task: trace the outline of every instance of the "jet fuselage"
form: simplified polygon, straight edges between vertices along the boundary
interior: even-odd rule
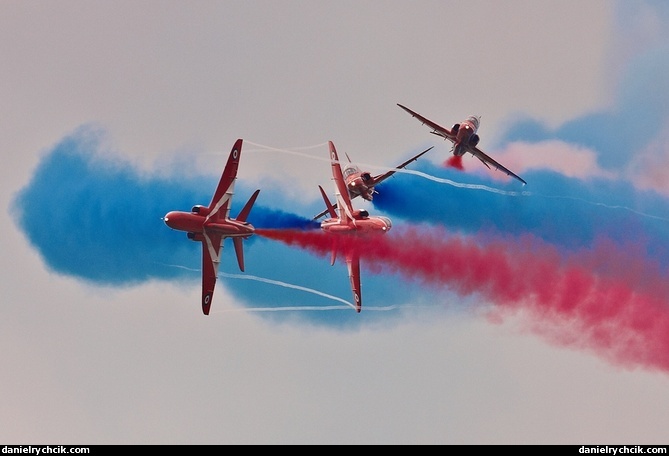
[[[210,219],[206,216],[199,213],[176,211],[170,211],[164,218],[166,225],[171,228],[177,230],[196,234],[201,233],[205,230],[209,232],[214,231],[226,237],[240,237],[249,236],[254,233],[254,226],[247,222],[242,222],[232,219],[224,220],[226,221]]]
[[[392,226],[391,220],[389,218],[381,216],[372,216],[353,220],[347,224],[342,224],[339,219],[327,219],[321,222],[321,229],[326,232],[333,233],[347,233],[356,234],[378,232],[384,233],[390,230]]]
[[[351,196],[351,197],[360,196],[365,200],[372,201],[374,192],[374,182],[369,172],[362,172],[357,166],[349,164],[343,170],[343,174],[345,182]]]
[[[455,136],[455,142],[453,150],[453,153],[458,156],[462,156],[467,151],[465,147],[471,143],[473,135],[475,135],[479,126],[479,121],[477,117],[473,116],[469,116],[466,120],[460,123]]]

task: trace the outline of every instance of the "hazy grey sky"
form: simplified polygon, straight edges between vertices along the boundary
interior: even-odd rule
[[[199,282],[149,282],[136,286],[98,287],[52,271],[15,223],[10,204],[52,147],[84,124],[101,126],[117,157],[148,173],[159,173],[190,161],[194,172],[218,177],[229,149],[236,139],[278,148],[315,146],[333,140],[340,150],[365,163],[391,166],[412,152],[435,143],[428,130],[395,106],[399,102],[449,126],[470,114],[480,114],[485,144],[494,144],[510,123],[527,116],[551,127],[611,106],[622,77],[620,69],[641,43],[664,38],[652,8],[631,12],[611,1],[338,1],[228,1],[0,2],[0,56],[4,64],[0,78],[2,177],[0,288],[2,295],[0,441],[7,444],[472,444],[667,444],[669,383],[668,373],[618,367],[591,353],[561,347],[534,335],[520,316],[496,323],[454,301],[434,308],[403,309],[404,319],[390,324],[364,324],[354,329],[327,328],[284,319],[277,323],[249,311],[226,291],[226,280],[219,280],[214,304],[229,311],[203,317],[199,305]],[[318,160],[303,160],[287,154],[246,153],[238,171],[241,182],[268,186],[266,201],[280,197],[305,203],[317,199],[316,185],[329,179],[329,166]],[[503,154],[518,172],[540,166],[530,150]],[[570,166],[551,156],[544,166],[567,174],[571,167],[602,173],[593,163]],[[632,15],[637,27],[620,28],[617,14]],[[564,157],[587,160],[587,151],[566,151]],[[449,147],[440,143],[434,161],[443,160]]]

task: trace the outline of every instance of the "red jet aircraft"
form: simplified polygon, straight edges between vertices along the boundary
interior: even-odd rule
[[[526,181],[503,166],[479,149],[477,145],[480,139],[477,132],[480,122],[480,117],[474,116],[470,116],[465,120],[458,124],[454,124],[451,130],[441,126],[398,103],[398,106],[433,129],[431,133],[453,142],[452,153],[456,156],[461,156],[468,152],[475,156],[489,169],[491,164],[494,168],[503,172],[507,175],[516,178],[525,185]]]
[[[366,210],[354,210],[334,144],[329,140],[329,147],[333,179],[335,183],[335,191],[337,203],[337,212],[321,186],[319,187],[327,208],[330,217],[321,222],[321,228],[324,232],[336,235],[344,234],[355,235],[380,234],[386,233],[391,228],[392,224],[389,218],[381,216],[370,216]],[[348,272],[356,310],[360,313],[362,302],[361,296],[360,257],[359,252],[353,249],[348,249],[345,253]],[[336,246],[333,242],[331,264],[335,264],[336,254]]]
[[[399,165],[395,168],[385,173],[374,176],[372,176],[370,172],[361,170],[358,166],[352,163],[350,157],[345,153],[349,163],[344,168],[342,172],[347,189],[351,199],[355,198],[359,196],[368,201],[372,201],[374,194],[378,193],[374,187],[394,174],[399,169],[405,168],[409,164],[414,161],[433,148],[433,146],[418,154]],[[328,213],[327,209],[313,217],[314,221],[324,216]],[[337,208],[337,203],[332,207]]]
[[[229,217],[230,208],[242,147],[242,139],[238,139],[232,149],[218,185],[209,206],[195,205],[190,212],[172,211],[166,214],[163,219],[167,226],[173,229],[186,232],[189,239],[202,242],[202,309],[204,314],[208,316],[210,308],[220,262],[220,253],[222,249],[224,238],[232,237],[238,263],[240,270],[244,272],[243,241],[255,232],[255,228],[246,220],[260,191],[256,189],[235,220]]]

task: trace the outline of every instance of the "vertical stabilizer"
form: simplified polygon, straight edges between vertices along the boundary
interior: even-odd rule
[[[258,188],[249,199],[245,205],[236,218],[239,221],[246,222],[246,221],[260,191]]]
[[[354,219],[351,199],[343,176],[340,162],[334,145],[332,141],[328,141],[331,161],[332,174],[335,185],[337,204],[339,212],[339,218],[344,222]]]

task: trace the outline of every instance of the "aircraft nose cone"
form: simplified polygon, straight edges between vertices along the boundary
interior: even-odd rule
[[[163,222],[169,227],[174,229],[173,225],[174,223],[172,219],[171,218],[172,215],[174,215],[173,212],[169,212],[164,216],[162,218]]]

